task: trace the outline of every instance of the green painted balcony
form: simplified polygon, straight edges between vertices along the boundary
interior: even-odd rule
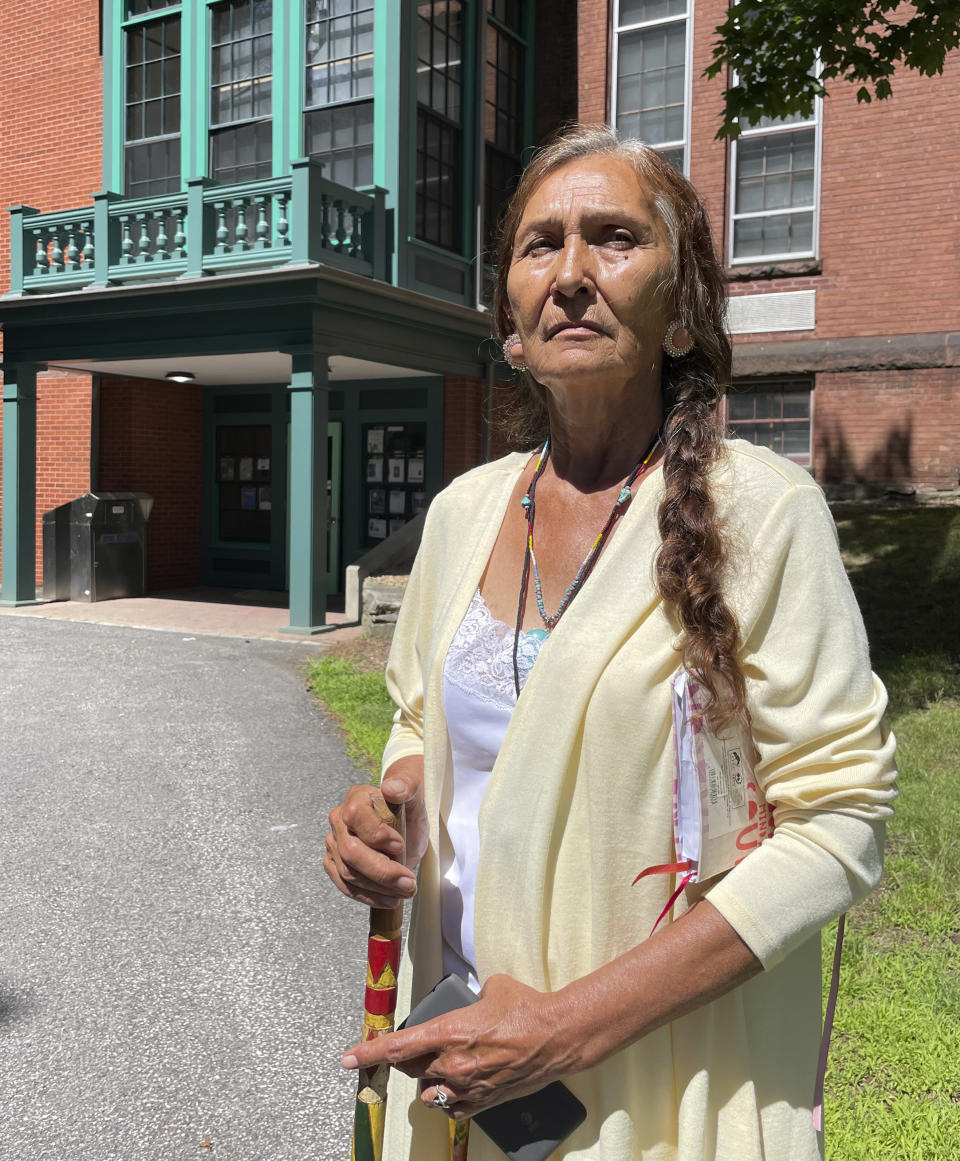
[[[178,278],[194,278],[288,265],[324,264],[386,282],[391,272],[391,241],[383,188],[356,191],[324,179],[319,163],[304,158],[293,162],[290,175],[225,187],[201,178],[189,182],[186,191],[132,201],[110,191],[94,195],[92,207],[46,214],[24,205],[11,208],[11,295],[49,294],[91,286],[112,286]]]

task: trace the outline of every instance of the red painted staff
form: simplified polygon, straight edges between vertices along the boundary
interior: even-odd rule
[[[390,909],[370,909],[364,1014],[361,1043],[393,1031],[400,955],[403,908],[402,904]],[[383,1161],[383,1145],[389,1064],[383,1063],[374,1069],[359,1069],[351,1161]],[[450,1120],[450,1161],[467,1161],[469,1121],[456,1123]],[[372,797],[372,805],[381,819],[397,829],[403,838],[403,806],[391,807],[379,794]]]
[[[400,954],[403,908],[401,904],[391,909],[371,909],[370,916],[364,1013],[361,1041],[365,1042],[393,1031]],[[382,1155],[389,1065],[385,1063],[373,1069],[359,1069],[351,1161],[383,1161]],[[372,797],[373,807],[383,820],[397,829],[403,838],[403,806],[392,808],[379,794]]]

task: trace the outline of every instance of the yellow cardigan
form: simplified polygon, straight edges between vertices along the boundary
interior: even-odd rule
[[[834,524],[819,489],[801,468],[742,441],[731,441],[713,476],[713,491],[733,551],[724,589],[739,621],[761,781],[777,822],[774,836],[721,879],[689,888],[673,910],[677,916],[699,892],[709,898],[768,969],[748,983],[650,1035],[594,1069],[565,1079],[589,1111],[587,1120],[554,1155],[567,1161],[816,1161],[823,1147],[810,1124],[820,1025],[820,928],[874,888],[881,874],[884,822],[895,796],[894,741],[880,723],[887,696],[871,668],[861,619],[839,555]],[[673,861],[672,792],[674,767],[669,679],[679,665],[679,629],[656,592],[653,577],[662,471],[646,478],[584,588],[545,643],[512,718],[481,807],[475,919],[478,978],[504,972],[540,990],[555,990],[620,956],[646,937],[674,886],[665,875],[630,885],[641,868]],[[422,751],[431,842],[423,862],[400,983],[400,1016],[441,976],[438,828],[442,797],[450,792],[450,756],[442,694],[443,660],[491,553],[512,489],[529,456],[514,454],[459,477],[431,506],[390,654],[386,680],[398,709],[382,765]],[[446,1161],[446,1117],[420,1105],[413,1081],[393,1073],[384,1161]],[[473,1130],[469,1161],[502,1161],[502,1155],[481,1132]]]

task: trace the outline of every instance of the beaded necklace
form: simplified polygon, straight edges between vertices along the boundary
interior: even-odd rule
[[[647,452],[627,478],[621,488],[606,522],[596,538],[554,613],[548,615],[543,600],[541,580],[534,549],[535,497],[536,486],[547,465],[550,449],[549,436],[542,449],[530,484],[521,501],[527,520],[527,534],[514,639],[513,662],[516,693],[519,699],[520,692],[518,650],[530,567],[532,563],[537,606],[545,628],[529,630],[528,635],[544,641],[558,622],[591,573],[601,550],[615,523],[625,512],[633,498],[632,486],[648,466],[660,442],[661,434],[657,433]]]

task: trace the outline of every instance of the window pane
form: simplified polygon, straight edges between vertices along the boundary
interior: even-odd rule
[[[180,90],[179,15],[153,21],[126,31],[125,101],[127,106],[125,120],[125,141],[130,142],[179,132],[179,102],[161,100],[177,96]],[[147,63],[139,64],[146,52]]]
[[[740,139],[737,145],[736,211],[740,213],[763,209],[776,210],[798,205],[808,205],[813,195],[815,130],[810,129],[787,133],[780,133]],[[755,179],[752,189],[747,179]]]
[[[619,16],[621,25],[626,25],[661,19],[672,16],[682,16],[686,14],[686,0],[621,0]]]
[[[162,135],[162,103],[158,100],[147,102],[144,107],[144,138],[156,137]]]
[[[734,257],[738,258],[777,254],[808,253],[812,252],[813,224],[812,212],[735,220],[734,226]]]
[[[141,104],[136,104],[127,107],[126,114],[125,135],[128,142],[140,139],[144,136],[142,126],[143,112],[143,108]]]
[[[179,132],[180,122],[180,100],[179,95],[165,99],[162,103],[163,109],[162,117],[164,134],[170,134]]]
[[[211,174],[218,183],[228,185],[257,180],[271,176],[272,121],[267,120],[216,130],[211,133]]]
[[[311,3],[307,5],[306,107],[313,108],[333,102],[353,100],[373,94],[373,0],[338,0],[338,3]]]
[[[127,0],[126,9],[126,16],[131,17],[142,15],[146,15],[152,12],[160,11],[175,4],[179,4],[181,0]]]
[[[729,434],[790,457],[809,465],[811,442],[810,407],[811,389],[808,383],[792,381],[783,383],[759,384],[748,390],[731,392],[727,398],[727,424]]]
[[[754,396],[750,394],[740,394],[730,393],[727,399],[728,419],[732,421],[748,419],[752,418],[754,414]]]
[[[222,183],[236,183],[271,176],[270,152],[272,97],[272,0],[227,0],[211,7],[212,19],[210,116],[213,126],[234,125],[231,129],[211,132],[211,175]]]
[[[126,73],[126,101],[129,103],[138,102],[143,99],[143,67],[138,65],[133,66],[128,66]]]
[[[305,150],[308,155],[324,163],[324,176],[338,183],[352,188],[372,184],[373,172],[373,102],[366,102],[310,111],[305,116]]]
[[[808,392],[799,392],[792,391],[783,393],[783,412],[784,418],[799,419],[809,418],[810,412],[810,398]]]
[[[180,185],[180,137],[153,143],[127,146],[124,152],[124,163],[125,175],[124,190],[127,197],[134,198],[153,196],[179,191]]]
[[[619,40],[618,61],[618,125],[622,132],[655,145],[672,140],[682,140],[684,136],[684,103],[685,81],[686,22],[677,23],[622,35]]]
[[[162,95],[163,85],[163,63],[160,61],[154,61],[146,65],[144,69],[145,89],[145,94],[147,98],[157,98]]]
[[[782,454],[789,456],[797,456],[808,455],[810,450],[810,439],[809,428],[806,424],[798,423],[784,426],[782,430]]]
[[[163,21],[157,21],[144,25],[144,56],[147,61],[159,59],[163,54]]]

